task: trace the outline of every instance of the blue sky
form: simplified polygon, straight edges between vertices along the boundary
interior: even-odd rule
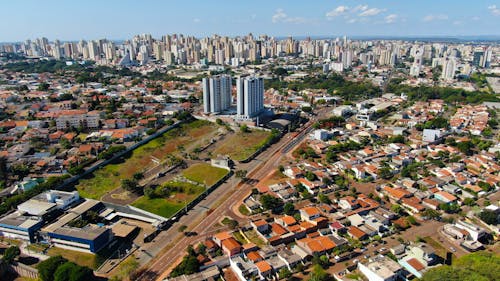
[[[125,0],[26,0],[2,1],[1,5],[2,13],[0,17],[0,42],[20,41],[44,36],[50,39],[71,40],[104,38],[113,39],[126,39],[140,33],[151,33],[155,38],[165,34],[178,33],[200,36],[215,34],[227,35],[266,34],[275,36],[308,35],[389,36],[444,36],[467,35],[500,35],[500,2],[484,0],[367,0],[363,1],[351,0],[344,1],[324,0],[245,0],[143,0],[139,1]]]

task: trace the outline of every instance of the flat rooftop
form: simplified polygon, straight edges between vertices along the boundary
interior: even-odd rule
[[[42,220],[36,217],[23,215],[21,212],[17,211],[14,212],[9,214],[1,218],[0,219],[0,224],[2,224],[20,228],[27,229],[28,229],[34,226],[42,221]]]
[[[101,202],[96,200],[90,199],[86,199],[84,202],[75,207],[71,209],[64,215],[52,224],[48,225],[42,229],[43,232],[47,232],[63,234],[59,231],[63,228],[68,228],[73,229],[73,228],[64,226],[71,221],[77,218],[100,203]],[[81,232],[86,231],[84,226],[84,228],[74,228],[75,229]],[[68,233],[72,233],[72,231],[68,231]]]

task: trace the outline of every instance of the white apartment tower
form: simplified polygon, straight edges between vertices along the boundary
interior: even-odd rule
[[[262,78],[258,77],[250,76],[252,77],[237,78],[237,115],[241,118],[245,118],[249,119],[255,117],[264,107],[263,101],[264,99],[264,84]]]
[[[204,113],[218,113],[223,111],[229,108],[231,104],[232,96],[231,98],[232,80],[229,75],[219,75],[213,77],[207,78],[203,78],[202,82],[203,88]]]

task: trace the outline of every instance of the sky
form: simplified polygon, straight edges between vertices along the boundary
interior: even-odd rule
[[[355,0],[244,0],[79,0],[21,0],[17,1],[2,1],[0,21],[0,42],[12,42],[43,37],[62,40],[98,39],[105,38],[115,40],[128,39],[137,34],[150,33],[156,38],[166,34],[180,33],[200,37],[215,34],[232,36],[252,33],[256,35],[265,34],[273,36],[402,36],[406,37],[500,35],[500,1],[486,0]]]

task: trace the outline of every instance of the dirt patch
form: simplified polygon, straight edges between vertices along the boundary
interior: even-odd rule
[[[135,194],[125,190],[123,188],[119,187],[110,192],[102,197],[102,201],[120,205],[126,205],[130,204],[138,198],[139,196]]]

